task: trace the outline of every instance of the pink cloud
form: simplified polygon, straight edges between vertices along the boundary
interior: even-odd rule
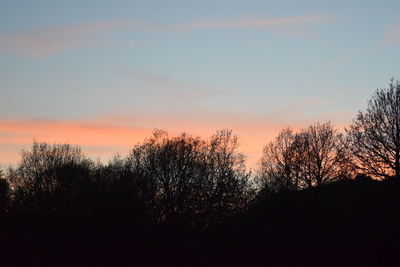
[[[254,18],[231,20],[219,20],[214,21],[210,20],[206,21],[201,21],[179,25],[172,26],[163,28],[166,30],[182,30],[182,31],[199,29],[220,28],[254,28],[275,29],[279,29],[286,26],[295,26],[309,24],[314,24],[331,22],[334,20],[334,16],[316,15],[309,15],[307,16],[281,17],[273,18],[275,17],[258,18]]]
[[[106,145],[119,145],[134,144],[137,140],[146,136],[151,130],[138,127],[129,126],[119,126],[94,122],[66,121],[36,120],[0,120],[0,127],[2,134],[0,137],[0,144],[11,143],[31,143],[33,138],[44,140],[51,142],[69,142],[77,144],[82,144],[90,146],[103,144]]]
[[[332,22],[335,17],[323,15],[308,15],[306,16],[280,17],[276,18],[270,17],[252,18],[229,20],[209,20],[190,22],[174,25],[159,25],[147,22],[131,20],[121,21],[115,21],[96,23],[87,23],[76,25],[66,25],[24,31],[5,33],[0,33],[0,50],[5,52],[27,57],[38,58],[45,57],[68,50],[85,47],[99,47],[120,46],[129,45],[121,42],[110,41],[103,33],[113,30],[135,31],[150,32],[189,31],[203,29],[242,28],[258,28],[272,31],[295,37],[306,38],[314,38],[313,34],[305,27],[318,24]]]
[[[97,121],[93,122],[69,121],[30,120],[29,120],[0,120],[0,147],[2,148],[0,154],[0,162],[4,165],[17,162],[21,148],[29,148],[34,139],[51,143],[64,143],[64,142],[81,145],[88,154],[94,159],[98,158],[107,159],[117,152],[125,153],[134,145],[151,134],[152,129],[147,129],[131,126],[120,126],[101,123]]]
[[[110,23],[85,24],[70,26],[61,26],[45,28],[8,33],[4,33],[0,34],[0,49],[6,52],[22,56],[34,58],[39,58],[49,56],[56,53],[77,48],[90,47],[104,47],[120,45],[120,43],[109,41],[101,41],[96,34],[119,27],[123,25],[121,22],[108,22]]]
[[[106,161],[116,153],[126,154],[135,145],[151,135],[155,127],[169,131],[171,135],[176,135],[182,132],[186,132],[204,137],[208,137],[220,129],[225,128],[230,129],[239,136],[240,150],[248,156],[248,161],[251,166],[259,159],[263,146],[270,140],[283,128],[287,126],[258,117],[250,118],[245,116],[214,114],[192,114],[184,118],[163,118],[152,116],[112,116],[100,118],[89,121],[62,121],[40,120],[0,120],[0,162],[3,166],[18,163],[20,150],[24,148],[29,149],[34,139],[51,143],[68,143],[80,145],[84,151],[93,159],[99,158]],[[304,124],[294,124],[293,127],[299,127]]]

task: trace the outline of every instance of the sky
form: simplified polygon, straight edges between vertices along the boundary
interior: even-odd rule
[[[391,78],[400,79],[400,21],[398,0],[369,1],[365,0],[243,1],[228,0],[178,1],[139,1],[105,0],[88,1],[0,0],[0,167],[18,164],[21,149],[29,149],[34,139],[51,143],[77,143],[88,156],[105,162],[117,153],[124,155],[135,145],[151,135],[154,129],[165,129],[173,135],[183,132],[206,137],[221,129],[230,129],[239,137],[240,151],[247,155],[249,164],[253,165],[261,156],[263,147],[285,127],[300,129],[313,123],[331,121],[339,131],[350,123],[359,110],[364,110],[368,100],[376,88],[386,88]]]

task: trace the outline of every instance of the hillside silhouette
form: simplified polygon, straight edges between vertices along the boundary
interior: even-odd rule
[[[238,151],[238,138],[229,130],[222,130],[207,138],[196,137],[186,133],[171,137],[166,131],[156,130],[152,136],[132,148],[127,156],[116,156],[106,164],[89,159],[78,146],[34,141],[31,149],[22,151],[20,163],[0,173],[0,266],[259,266],[399,266],[400,216],[398,212],[400,201],[400,82],[391,80],[388,88],[375,90],[365,112],[361,111],[345,132],[338,132],[330,122],[313,124],[297,131],[287,128],[265,146],[257,169],[251,171],[246,166],[246,157]]]

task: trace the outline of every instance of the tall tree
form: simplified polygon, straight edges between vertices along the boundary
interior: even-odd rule
[[[323,124],[317,123],[312,125],[297,134],[295,143],[296,145],[297,154],[300,158],[299,170],[301,182],[308,187],[317,186],[348,177],[352,175],[353,166],[350,159],[350,156],[345,145],[342,135],[334,128],[330,122],[322,123]]]
[[[280,134],[272,141],[264,147],[263,154],[260,163],[259,177],[258,181],[261,182],[261,187],[269,191],[277,192],[286,191],[295,191],[299,189],[299,179],[300,157],[297,155],[298,151],[297,146],[295,143],[296,139],[296,135],[289,127],[280,132]]]
[[[350,176],[353,169],[352,164],[341,134],[336,131],[330,122],[321,124],[317,123],[310,126],[295,133],[290,129],[284,129],[275,140],[269,143],[264,149],[263,155],[261,160],[260,179],[264,183],[264,187],[272,191],[292,191],[310,187],[317,186]]]
[[[347,131],[347,138],[349,142],[349,147],[360,171],[369,175],[379,178],[384,178],[393,177],[400,178],[400,82],[392,79],[389,84],[389,88],[377,89],[368,102],[367,110],[364,112],[360,111],[350,127]]]
[[[237,152],[238,143],[236,137],[232,135],[230,131],[220,131],[208,140],[186,134],[182,134],[176,137],[169,137],[166,131],[156,131],[152,137],[134,148],[126,161],[128,168],[131,172],[131,176],[142,181],[140,191],[144,201],[155,220],[169,223],[178,222],[185,222],[199,226],[204,226],[221,221],[227,216],[245,205],[249,197],[250,181],[250,176],[245,167],[244,156]]]

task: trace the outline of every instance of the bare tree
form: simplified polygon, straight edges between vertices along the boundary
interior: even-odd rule
[[[349,147],[360,171],[377,178],[385,178],[393,176],[400,179],[400,82],[393,79],[389,82],[389,87],[384,89],[377,89],[368,102],[367,110],[364,112],[360,111],[350,127],[347,131],[347,138],[349,143]]]
[[[300,158],[297,154],[298,150],[296,147],[296,136],[290,128],[286,128],[271,142],[264,147],[263,154],[260,161],[259,180],[261,183],[261,187],[267,190],[275,192],[288,191],[295,191],[299,189],[299,178]]]
[[[297,154],[300,158],[299,171],[303,187],[317,186],[338,180],[343,178],[347,178],[352,175],[353,168],[348,151],[344,143],[343,136],[335,130],[330,122],[321,124],[317,123],[301,131],[297,134],[295,143],[296,145]]]
[[[350,176],[353,169],[350,158],[343,140],[342,135],[335,130],[330,122],[322,124],[317,123],[294,134],[291,129],[284,129],[275,140],[269,143],[264,149],[263,155],[260,164],[260,180],[264,182],[264,187],[275,192],[299,190],[303,188],[317,186]]]
[[[182,222],[186,221],[202,227],[220,221],[227,216],[244,205],[249,195],[249,179],[250,175],[247,171],[244,164],[244,156],[237,152],[237,138],[233,136],[230,131],[221,131],[206,141],[187,134],[182,134],[176,137],[169,137],[166,131],[156,131],[152,137],[134,148],[126,160],[133,177],[139,177],[143,181],[141,190],[149,211],[151,212],[156,220],[172,223],[177,221]]]
[[[204,210],[214,222],[218,222],[245,206],[250,200],[254,198],[254,192],[252,184],[250,180],[250,173],[246,167],[246,158],[243,154],[238,152],[239,145],[237,136],[232,134],[231,130],[222,130],[213,135],[207,143],[206,152],[206,158],[207,174],[200,182],[204,187],[199,190],[200,195],[206,194]]]
[[[34,141],[31,151],[22,151],[22,159],[15,169],[10,169],[9,179],[17,201],[22,202],[21,204],[28,206],[32,209],[40,209],[50,211],[56,209],[56,199],[60,197],[72,197],[76,190],[82,189],[87,181],[85,181],[89,175],[92,162],[84,156],[79,147],[75,147],[68,144],[57,144],[51,145],[46,143]]]

